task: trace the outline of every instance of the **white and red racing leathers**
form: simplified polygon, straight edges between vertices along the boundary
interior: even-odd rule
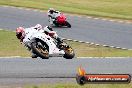
[[[48,26],[47,26],[43,28],[38,30],[33,27],[29,28],[25,28],[24,30],[25,32],[25,36],[23,40],[24,45],[28,47],[29,49],[30,45],[31,37],[37,32],[39,32],[47,34],[58,41],[61,41],[58,39],[60,39],[55,31],[51,30],[53,29]]]
[[[60,17],[61,12],[57,11],[55,11],[51,14],[49,11],[51,10],[48,10],[47,15],[48,15],[50,24],[53,25],[53,21],[55,21],[55,20],[59,15]]]

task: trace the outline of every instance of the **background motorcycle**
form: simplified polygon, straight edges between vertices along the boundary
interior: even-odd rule
[[[65,15],[61,13],[53,22],[55,26],[59,27],[66,26],[69,28],[71,28],[71,24],[66,20],[66,16]]]

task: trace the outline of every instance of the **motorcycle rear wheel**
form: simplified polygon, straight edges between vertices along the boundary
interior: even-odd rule
[[[70,47],[64,49],[65,53],[63,57],[67,59],[71,59],[74,58],[75,54],[72,48]]]

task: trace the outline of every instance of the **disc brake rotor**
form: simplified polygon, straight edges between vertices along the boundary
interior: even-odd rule
[[[40,44],[35,47],[43,54],[46,55],[48,55],[48,51],[44,45],[43,47],[41,43],[38,43]]]

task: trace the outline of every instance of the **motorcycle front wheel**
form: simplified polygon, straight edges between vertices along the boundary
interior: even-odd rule
[[[42,41],[35,41],[31,43],[31,47],[33,51],[35,54],[43,59],[49,59],[49,54],[48,45]]]

